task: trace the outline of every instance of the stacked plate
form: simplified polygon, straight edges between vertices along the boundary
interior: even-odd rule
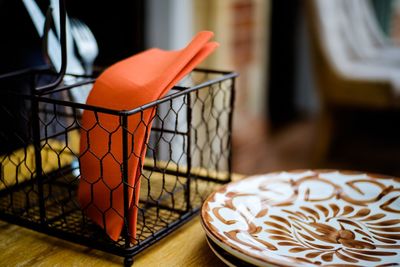
[[[324,170],[302,170],[300,171],[274,173],[252,177],[227,185],[209,196],[202,208],[201,218],[210,248],[223,261],[230,266],[314,266],[400,266],[400,178],[350,171]]]

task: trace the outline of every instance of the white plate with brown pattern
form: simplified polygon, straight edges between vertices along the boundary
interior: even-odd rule
[[[251,264],[262,266],[378,266],[400,266],[400,178],[381,175],[349,171],[325,170],[300,170],[302,171],[281,172],[251,177],[225,186],[209,196],[203,205],[201,214],[202,224],[208,237],[217,245],[234,256]]]

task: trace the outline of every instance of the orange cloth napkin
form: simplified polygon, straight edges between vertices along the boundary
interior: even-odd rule
[[[187,47],[177,51],[166,51],[154,48],[143,52],[121,61],[111,66],[98,77],[88,98],[87,104],[119,110],[129,110],[163,97],[176,83],[189,73],[217,47],[217,43],[209,41],[214,33],[205,31],[197,34]],[[123,159],[122,132],[120,118],[117,116],[85,110],[82,116],[80,151],[80,159],[81,177],[78,190],[78,200],[86,215],[103,228],[112,240],[117,240],[121,233],[124,223],[123,181],[121,168]],[[128,130],[130,134],[128,138],[128,150],[129,154],[128,171],[128,180],[129,188],[128,193],[130,211],[128,215],[130,222],[130,227],[129,231],[132,238],[136,238],[137,207],[139,199],[140,179],[139,180],[143,160],[146,150],[146,143],[150,135],[151,123],[155,113],[155,108],[146,109],[143,113],[134,114],[128,117]]]

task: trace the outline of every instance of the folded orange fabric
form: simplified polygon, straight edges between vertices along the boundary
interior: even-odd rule
[[[98,77],[88,98],[87,104],[120,110],[129,110],[163,97],[176,83],[189,73],[217,47],[217,43],[209,41],[214,33],[205,31],[198,33],[188,46],[181,50],[175,51],[166,51],[158,49],[151,49],[133,56],[117,63],[107,69]],[[85,110],[82,116],[81,140],[80,147],[80,159],[81,177],[78,190],[78,200],[86,215],[97,224],[103,227],[112,240],[117,240],[121,233],[124,223],[122,163],[122,132],[119,117],[102,113]],[[130,235],[135,238],[136,234],[137,208],[139,197],[141,164],[146,152],[146,143],[150,134],[151,122],[155,112],[155,108],[146,110],[141,114],[135,114],[128,117],[128,130],[130,134],[128,142],[129,160],[128,164],[129,204]]]

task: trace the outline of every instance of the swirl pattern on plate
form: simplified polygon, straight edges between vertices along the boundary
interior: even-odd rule
[[[362,266],[369,265],[380,266],[399,266],[400,258],[400,178],[356,172],[329,170],[304,171],[282,172],[253,177],[225,186],[210,196],[203,205],[202,214],[202,221],[207,233],[237,253],[253,258],[266,263],[290,265],[300,264]]]

